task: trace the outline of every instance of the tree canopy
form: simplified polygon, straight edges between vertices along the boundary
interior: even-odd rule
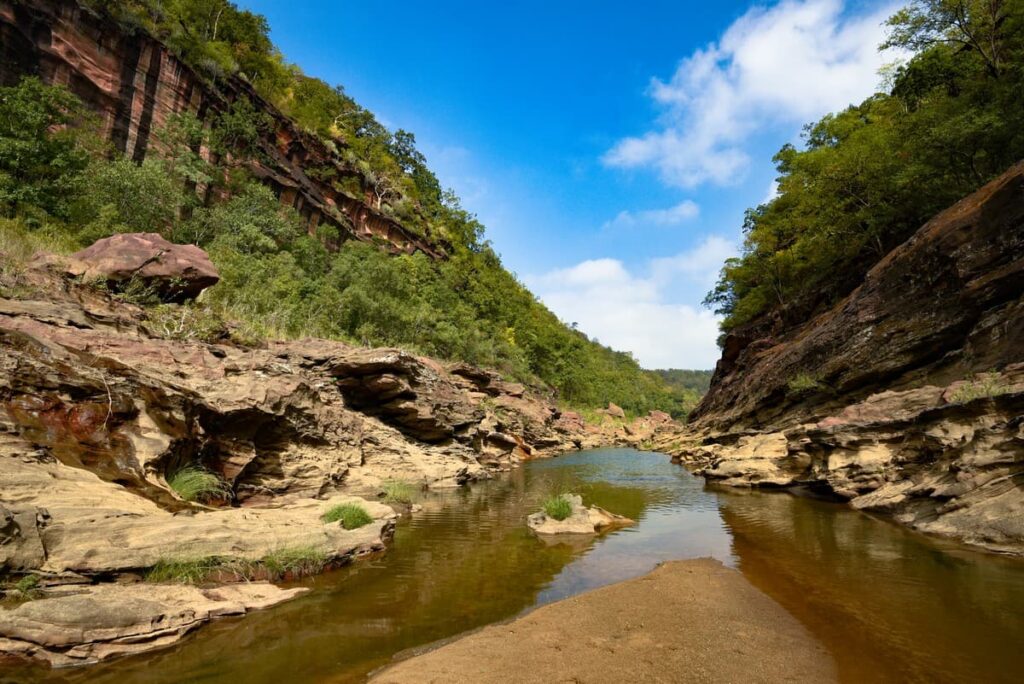
[[[772,313],[786,320],[801,320],[848,293],[874,264],[934,215],[1024,157],[1024,0],[913,0],[889,20],[890,35],[883,47],[898,47],[913,55],[894,71],[889,89],[843,111],[829,115],[805,128],[803,149],[786,144],[774,158],[779,175],[777,197],[747,212],[743,228],[745,239],[741,256],[727,261],[715,288],[704,302],[724,317],[722,328],[726,332]]]

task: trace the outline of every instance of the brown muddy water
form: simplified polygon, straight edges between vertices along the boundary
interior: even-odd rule
[[[843,682],[1019,682],[1024,674],[1024,562],[942,544],[837,504],[785,494],[712,490],[663,455],[626,449],[602,449],[533,462],[493,481],[428,496],[423,511],[399,524],[392,549],[379,557],[299,583],[314,589],[309,595],[273,609],[209,624],[172,649],[77,670],[0,670],[0,682],[208,683],[357,682],[398,655],[589,589],[644,574],[662,560],[712,556],[733,567],[802,621],[835,655]],[[529,533],[524,520],[555,486],[582,492],[585,501],[638,520],[639,524],[582,544],[547,544]]]

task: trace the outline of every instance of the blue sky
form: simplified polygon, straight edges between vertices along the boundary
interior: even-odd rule
[[[879,83],[878,69],[891,58],[875,50],[884,34],[881,23],[894,4],[865,0],[785,0],[781,2],[619,2],[559,0],[489,3],[455,1],[372,3],[331,0],[241,0],[239,4],[269,17],[273,38],[287,57],[310,74],[339,85],[389,127],[410,130],[443,184],[455,188],[468,209],[478,214],[505,263],[562,318],[613,347],[633,352],[645,367],[711,368],[718,356],[715,318],[699,306],[724,258],[738,250],[743,211],[769,197],[774,177],[771,156],[785,141],[797,141],[802,124],[871,94]]]

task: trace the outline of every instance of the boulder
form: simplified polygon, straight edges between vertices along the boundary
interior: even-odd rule
[[[72,255],[69,264],[70,273],[88,280],[102,280],[115,289],[123,289],[132,280],[151,290],[162,300],[178,302],[195,298],[201,291],[219,282],[219,274],[205,251],[197,246],[173,244],[157,233],[125,233],[99,240],[89,247]]]
[[[608,406],[606,410],[607,415],[617,418],[625,418],[625,411],[621,407],[614,403],[609,402]]]
[[[531,530],[540,535],[589,535],[609,530],[614,528],[632,525],[635,521],[625,517],[611,513],[597,506],[585,507],[582,502],[582,498],[577,495],[567,494],[562,496],[569,501],[572,507],[572,513],[566,518],[560,521],[548,516],[543,510],[528,516],[527,523]]]

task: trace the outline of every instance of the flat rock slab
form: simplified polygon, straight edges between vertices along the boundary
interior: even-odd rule
[[[65,595],[24,603],[14,608],[0,610],[0,651],[49,662],[58,667],[91,663],[117,656],[143,652],[165,647],[178,641],[194,628],[217,617],[238,615],[277,604],[309,591],[305,588],[283,589],[268,583],[253,582],[210,588],[168,584],[105,584],[73,588]]]
[[[375,684],[473,683],[484,684],[574,682],[619,684],[623,682],[831,682],[837,679],[833,658],[792,616],[746,581],[740,573],[710,559],[666,563],[646,576],[602,588],[546,606],[509,623],[491,626],[428,653],[411,658],[381,672],[370,680]]]

